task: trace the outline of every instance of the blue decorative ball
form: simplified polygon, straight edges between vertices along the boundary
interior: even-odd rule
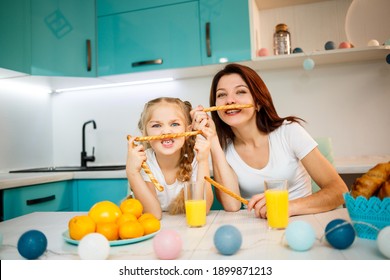
[[[31,260],[39,258],[46,250],[47,246],[47,239],[45,235],[40,231],[36,230],[30,230],[22,234],[18,241],[17,246],[18,251],[20,255],[27,259]]]
[[[310,58],[306,58],[303,62],[303,68],[306,70],[312,70],[314,68],[315,64],[314,60],[313,60]]]
[[[352,224],[342,219],[335,219],[328,223],[325,229],[325,235],[326,239],[331,246],[337,249],[346,249],[354,242],[356,234]]]
[[[215,233],[214,236],[214,242],[215,246],[220,253],[224,255],[232,255],[236,253],[240,248],[242,243],[242,236],[239,230],[235,227],[231,225],[224,225],[220,227],[219,227]]]
[[[386,57],[386,61],[389,65],[390,63],[390,55],[389,53]]]
[[[300,251],[306,251],[310,249],[313,245],[316,239],[314,230],[312,226],[308,222],[302,221],[295,221],[290,223],[286,229],[285,234],[286,239],[288,244],[293,250]]]
[[[298,47],[293,49],[293,53],[303,53],[303,50],[300,48]]]
[[[324,50],[332,50],[336,48],[335,43],[332,41],[327,41],[325,44],[324,48],[326,49]]]

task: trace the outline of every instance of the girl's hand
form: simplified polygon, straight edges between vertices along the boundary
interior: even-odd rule
[[[253,209],[254,209],[255,215],[256,217],[266,219],[267,217],[265,196],[263,192],[262,194],[258,194],[253,196],[252,197],[249,201],[247,207],[248,207],[248,211],[250,211]]]
[[[217,135],[216,132],[215,125],[213,121],[209,115],[205,112],[203,112],[203,106],[199,105],[190,112],[191,117],[192,119],[192,123],[191,125],[193,130],[202,130],[205,137],[211,140],[211,138],[212,138]],[[209,131],[206,133],[209,135],[205,135],[206,131],[205,133],[206,128],[209,128]]]
[[[144,161],[146,161],[146,153],[145,153],[143,145],[139,145],[135,146],[134,141],[136,137],[131,137],[128,142],[128,148],[126,166],[126,172],[131,173],[139,173],[142,167],[141,166]]]

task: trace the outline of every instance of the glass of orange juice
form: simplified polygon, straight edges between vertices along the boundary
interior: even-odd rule
[[[205,193],[206,195],[205,181],[190,181],[186,183],[184,188],[185,204],[186,219],[188,227],[203,227],[206,223],[206,204]]]
[[[288,184],[287,180],[268,180],[264,181],[267,215],[268,227],[271,229],[285,229],[288,224]]]

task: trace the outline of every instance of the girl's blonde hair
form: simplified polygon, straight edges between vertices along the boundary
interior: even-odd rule
[[[179,98],[165,97],[161,97],[149,101],[145,105],[139,121],[138,123],[138,127],[141,132],[143,136],[148,136],[146,130],[146,125],[151,118],[152,113],[154,107],[163,103],[173,104],[178,106],[179,111],[183,114],[186,132],[191,124],[191,119],[190,112],[192,109],[191,103],[187,101],[183,101]],[[177,180],[182,181],[189,181],[191,177],[192,173],[192,162],[195,156],[194,152],[195,138],[197,136],[189,136],[191,137],[186,137],[186,141],[181,149],[180,160],[180,167],[177,173]],[[147,148],[151,148],[148,142],[142,144]]]

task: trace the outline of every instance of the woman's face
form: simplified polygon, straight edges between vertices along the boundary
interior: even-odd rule
[[[222,121],[231,126],[236,126],[245,123],[250,120],[254,119],[256,114],[254,100],[251,94],[247,85],[239,74],[229,74],[221,77],[217,85],[216,94],[216,106],[224,105],[237,104],[253,104],[254,107],[250,108],[222,111],[218,111],[218,114]]]
[[[146,123],[146,131],[148,136],[176,133],[181,133],[186,131],[186,126],[185,119],[180,109],[177,105],[171,104],[165,103],[167,104],[160,104],[156,105],[151,114],[150,120]],[[150,145],[156,153],[161,153],[167,155],[173,154],[181,149],[185,142],[185,137],[178,137],[176,138],[169,138],[161,140],[156,140],[150,141]]]

